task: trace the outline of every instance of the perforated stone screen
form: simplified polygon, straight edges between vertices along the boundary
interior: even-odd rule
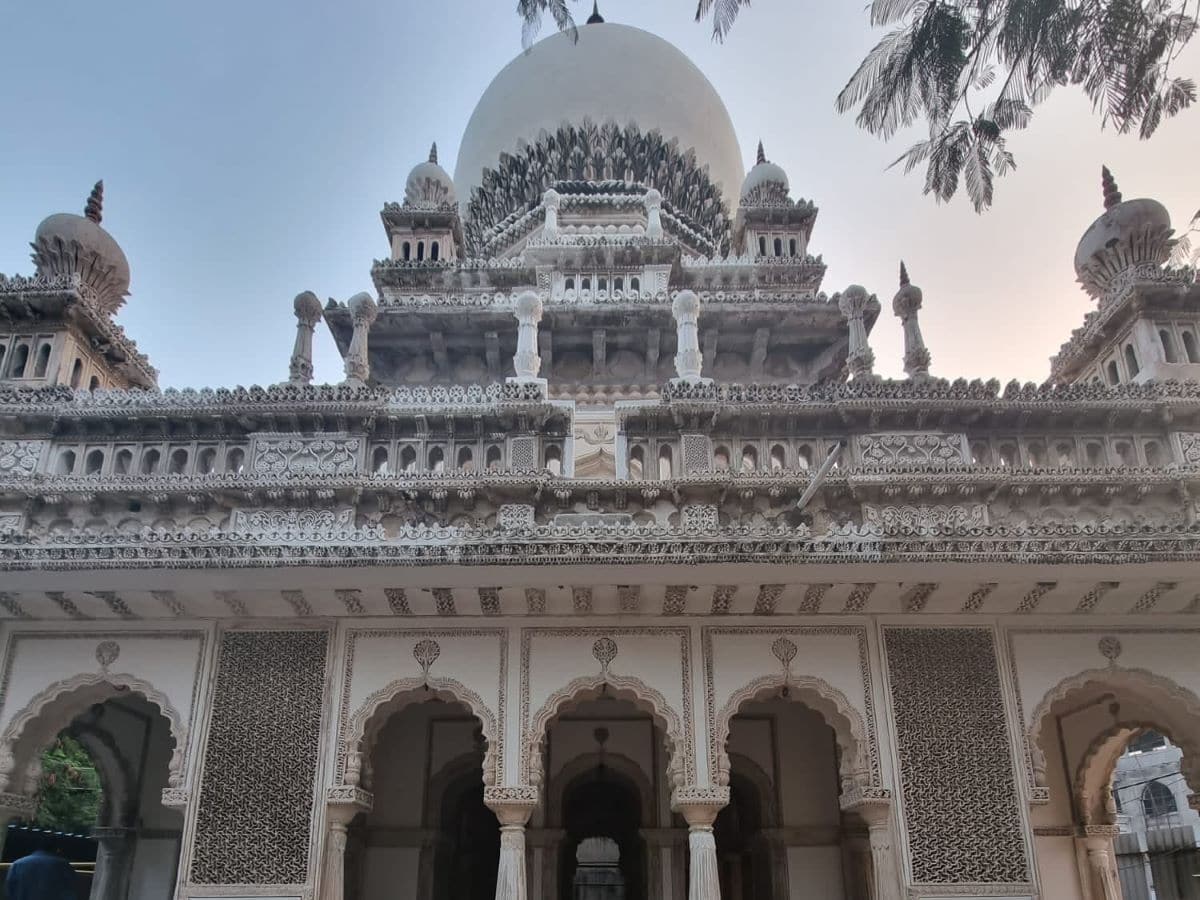
[[[914,882],[921,884],[1012,884],[1029,882],[1027,856],[993,638],[989,631],[982,629],[890,628],[884,631],[894,710],[902,796]]]
[[[319,749],[328,636],[322,631],[246,631],[223,635],[204,767],[190,880],[196,884],[303,884],[308,880],[310,832]]]

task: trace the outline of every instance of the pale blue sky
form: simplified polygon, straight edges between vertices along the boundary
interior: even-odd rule
[[[290,301],[301,289],[341,300],[370,287],[370,262],[388,251],[377,213],[385,201],[402,199],[406,174],[437,139],[448,171],[474,104],[495,73],[521,48],[514,0],[345,0],[337,3],[213,0],[189,4],[126,0],[109,4],[64,0],[58,3],[0,3],[0,112],[0,272],[29,274],[28,242],[41,218],[56,211],[80,212],[94,180],[106,180],[105,225],[121,243],[132,265],[132,296],[118,319],[160,370],[163,386],[266,384],[284,379],[295,328]],[[1033,127],[1011,141],[1020,168],[1001,182],[993,211],[977,217],[964,199],[941,207],[920,193],[921,179],[884,169],[904,146],[879,142],[833,111],[834,95],[877,36],[868,27],[863,0],[755,0],[724,44],[711,43],[708,26],[693,24],[694,0],[602,0],[605,17],[651,30],[682,48],[708,75],[730,110],[748,162],[761,136],[770,158],[788,170],[794,195],[812,197],[821,209],[811,248],[830,265],[824,288],[831,293],[857,281],[879,295],[886,311],[871,337],[883,374],[898,374],[901,335],[889,308],[900,256],[926,294],[922,320],[936,375],[1042,380],[1049,357],[1081,322],[1090,302],[1074,283],[1072,256],[1079,236],[1101,208],[1098,170],[1104,161],[1114,169],[1126,198],[1148,195],[1164,201],[1179,229],[1200,204],[1200,110],[1167,122],[1152,143],[1102,132],[1079,93],[1064,90],[1038,111]],[[317,340],[317,380],[340,381],[342,366],[324,329]],[[1200,46],[1181,59],[1179,72],[1200,78]],[[580,21],[590,12],[590,0],[576,4]]]

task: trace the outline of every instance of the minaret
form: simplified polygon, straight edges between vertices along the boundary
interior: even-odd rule
[[[923,295],[920,288],[911,284],[905,265],[901,260],[900,267],[900,287],[893,300],[893,311],[901,320],[904,337],[904,369],[909,378],[916,380],[928,377],[931,355],[923,340],[918,321],[918,313],[922,305]]]
[[[847,289],[836,297],[840,311],[847,319],[849,331],[847,365],[851,378],[855,380],[873,380],[874,353],[869,345],[864,317],[874,299],[861,285],[850,285]]]

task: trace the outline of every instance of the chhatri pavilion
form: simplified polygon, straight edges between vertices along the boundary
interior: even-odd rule
[[[1182,751],[1182,777],[1200,787],[1200,294],[1193,270],[1171,269],[1172,223],[1160,202],[1125,198],[1107,171],[1074,260],[1079,282],[1096,304],[1052,361],[1043,385],[940,379],[920,331],[921,290],[900,266],[897,285],[824,287],[815,207],[760,147],[750,171],[722,100],[692,61],[656,35],[596,19],[522,53],[496,76],[469,118],[452,176],[433,150],[381,212],[383,234],[369,289],[341,301],[298,293],[294,352],[275,385],[242,389],[159,389],[153,366],[113,319],[128,295],[131,267],[112,233],[99,184],[81,214],[51,214],[34,232],[32,274],[0,277],[0,824],[31,816],[43,750],[64,730],[89,750],[103,785],[93,899],[276,898],[294,900],[913,900],[932,898],[1119,900],[1113,772],[1129,741],[1153,729]],[[312,385],[315,329],[328,328],[346,364],[344,381]],[[904,379],[876,375],[871,340],[903,342]]]

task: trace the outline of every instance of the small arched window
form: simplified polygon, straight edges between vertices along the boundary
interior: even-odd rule
[[[758,241],[759,251],[759,255],[765,257],[767,254],[767,241],[765,236],[759,236]]]
[[[558,476],[562,474],[562,450],[556,445],[551,444],[546,447],[544,457],[544,463],[545,469],[553,475]]]
[[[1163,350],[1165,362],[1170,363],[1177,363],[1178,359],[1173,338],[1169,331],[1165,329],[1160,329],[1159,335]]]
[[[1188,363],[1200,363],[1200,352],[1197,347],[1197,342],[1194,334],[1190,331],[1186,330],[1182,332],[1182,341],[1186,358]]]
[[[177,475],[182,474],[186,471],[189,458],[189,454],[187,450],[182,448],[177,448],[172,452],[168,466],[168,473]]]
[[[83,362],[81,358],[76,358],[73,364],[70,379],[70,386],[73,388],[78,388],[82,382],[83,368]]]
[[[1104,453],[1102,444],[1098,442],[1093,441],[1087,443],[1085,450],[1087,459],[1087,465],[1094,467],[1098,467],[1104,465]]]
[[[772,446],[770,454],[770,466],[772,471],[779,471],[785,468],[785,449],[780,443]]]
[[[591,277],[586,275],[581,277],[580,286],[582,290],[586,291],[591,289]]]
[[[65,450],[59,455],[56,470],[57,474],[62,475],[70,475],[74,470],[76,462],[76,455],[74,451],[70,450]]]
[[[564,290],[575,290],[575,278],[572,276],[566,276],[564,283]]]
[[[148,475],[157,473],[161,456],[160,452],[156,449],[149,449],[143,454],[141,464],[141,474]]]
[[[799,447],[797,455],[797,467],[806,471],[812,468],[813,460],[813,449],[809,444],[804,444]]]
[[[89,380],[89,383],[88,387],[89,391],[94,391],[100,388],[100,380],[98,376],[93,375]]]
[[[1074,466],[1075,462],[1075,449],[1073,444],[1069,442],[1060,442],[1055,445],[1055,454],[1057,464],[1061,467],[1067,467]]]
[[[1161,466],[1163,463],[1163,456],[1160,445],[1157,441],[1147,441],[1143,446],[1146,464],[1149,466]]]
[[[1158,781],[1150,781],[1145,787],[1142,793],[1142,804],[1144,813],[1147,818],[1161,817],[1178,811],[1174,795],[1170,789]]]
[[[624,280],[623,276],[615,276],[613,280],[613,287],[614,291],[624,291]]]
[[[1031,467],[1040,467],[1045,465],[1046,457],[1045,447],[1039,441],[1031,441],[1026,448],[1028,465]]]
[[[433,473],[439,474],[445,471],[445,454],[441,447],[435,446],[429,450],[428,459],[427,470]]]
[[[973,464],[978,465],[985,466],[990,464],[990,451],[987,443],[977,442],[971,445],[971,459]]]
[[[6,345],[0,342],[0,377],[3,377],[3,373],[4,371],[3,366],[6,350]]]
[[[1136,353],[1132,344],[1127,344],[1124,351],[1126,362],[1130,377],[1134,377],[1139,373],[1140,369]]]
[[[127,449],[122,449],[118,451],[114,460],[114,474],[119,475],[129,475],[132,467],[132,452]]]
[[[631,277],[630,282],[630,289],[635,292],[640,291],[640,279],[637,277]]]
[[[757,449],[753,446],[745,446],[742,455],[741,470],[744,472],[752,472],[758,469],[758,464]]]
[[[485,460],[488,471],[500,470],[502,464],[502,453],[500,447],[496,445],[488,446]]]
[[[102,450],[98,449],[94,449],[87,454],[85,461],[85,475],[99,475],[103,469],[104,459],[104,454]]]
[[[417,461],[417,456],[416,451],[411,445],[407,445],[401,450],[400,461],[400,467],[401,471],[407,474],[411,474],[416,471]]]
[[[430,261],[438,261],[440,257],[440,246],[437,240],[431,242],[430,251]]]
[[[1119,384],[1120,378],[1119,369],[1116,360],[1110,360],[1107,364],[1106,369],[1106,373],[1109,385],[1111,386]]]
[[[372,472],[375,474],[386,475],[389,471],[389,459],[388,448],[384,446],[378,446],[373,450],[372,459]]]
[[[466,471],[470,471],[474,470],[473,450],[469,447],[463,447],[459,449],[457,457],[457,466],[459,470]]]
[[[416,257],[417,261],[423,261],[425,257],[425,246],[424,241],[417,241],[417,253]]]
[[[1124,441],[1119,441],[1113,446],[1122,466],[1136,466],[1136,460],[1132,445]]]
[[[719,471],[727,471],[730,467],[730,453],[727,447],[719,446],[714,451],[714,467]]]
[[[410,240],[402,243],[402,259],[408,262],[411,258],[412,249]]]
[[[35,364],[34,377],[42,378],[46,376],[51,350],[51,345],[47,342],[40,346]]]
[[[783,249],[782,238],[776,237],[773,242],[774,256],[779,257],[783,256]]]
[[[797,241],[795,238],[789,239],[789,256],[794,257],[798,255],[798,248]]]
[[[243,449],[235,447],[228,451],[226,457],[225,472],[231,474],[243,474],[245,467],[245,453]]]
[[[215,469],[215,465],[216,449],[212,447],[202,448],[198,456],[197,463],[197,471],[201,474],[205,475],[212,474]]]
[[[629,474],[631,479],[640,479],[644,477],[645,449],[640,445],[636,445],[630,450],[629,469]]]
[[[673,474],[673,457],[671,445],[664,445],[660,447],[658,457],[658,475],[660,480],[668,480],[672,478]]]
[[[13,353],[11,368],[11,377],[16,378],[20,378],[24,377],[29,355],[30,349],[27,344],[21,344],[16,347]]]
[[[1016,466],[1017,456],[1017,449],[1015,445],[1011,443],[1003,443],[999,449],[999,463],[1001,467],[1009,468]]]
[[[600,291],[607,291],[608,282],[607,278],[604,276],[598,276],[597,281],[597,289]]]

